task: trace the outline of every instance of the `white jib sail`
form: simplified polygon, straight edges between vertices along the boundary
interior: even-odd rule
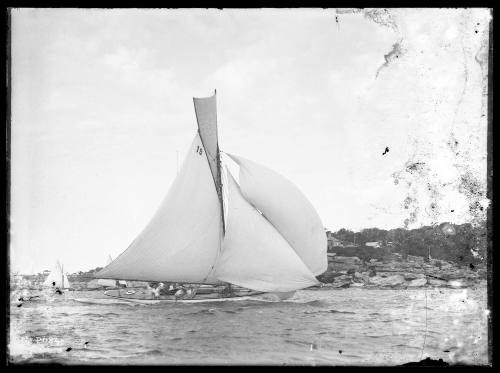
[[[314,208],[301,191],[291,182],[271,169],[241,157],[225,153],[240,166],[239,180],[242,193],[246,200],[259,210],[283,236],[314,275],[318,275],[326,271],[328,265],[327,260],[327,240],[323,225],[319,216]]]
[[[221,210],[214,182],[200,137],[197,133],[181,169],[164,200],[153,218],[142,232],[122,254],[98,273],[95,277],[123,280],[184,282],[201,283],[216,283],[215,279],[207,276],[210,272],[220,248]]]
[[[66,274],[63,273],[63,268],[59,261],[57,261],[54,267],[54,268],[49,274],[45,280],[44,283],[45,286],[63,288],[70,288],[71,286]],[[52,284],[55,283],[55,285]]]
[[[262,215],[244,199],[236,182],[227,168],[228,209],[226,229],[222,251],[215,269],[215,276],[220,280],[254,290],[266,292],[285,292],[305,288],[317,284],[317,280],[286,241]]]

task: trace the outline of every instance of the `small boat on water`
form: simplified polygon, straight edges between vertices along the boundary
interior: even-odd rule
[[[45,288],[71,289],[72,285],[68,279],[67,274],[64,273],[64,267],[58,260],[53,269],[46,278],[43,284],[44,289]]]
[[[135,302],[152,303],[177,301],[184,302],[258,298],[280,300],[292,296],[295,291],[320,284],[316,277],[327,269],[327,241],[322,222],[315,209],[299,189],[290,181],[269,168],[239,156],[221,152],[218,144],[216,98],[216,93],[211,97],[193,99],[198,129],[181,169],[156,213],[144,229],[125,251],[94,276],[101,279],[186,284],[185,287],[107,290],[104,294],[110,298]],[[231,162],[239,168],[239,181],[235,179],[227,166]]]

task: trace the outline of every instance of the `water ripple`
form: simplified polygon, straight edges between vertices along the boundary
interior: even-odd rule
[[[10,307],[10,343],[11,359],[16,362],[59,363],[116,364],[267,364],[370,364],[385,365],[391,362],[395,364],[414,361],[427,335],[425,352],[427,356],[461,360],[475,364],[487,362],[488,341],[486,311],[486,289],[469,291],[467,301],[471,306],[461,313],[456,312],[462,305],[461,290],[443,289],[439,293],[428,289],[427,329],[425,323],[425,292],[418,290],[413,291],[365,289],[299,290],[291,301],[271,303],[248,300],[229,303],[177,304],[142,305],[133,303],[99,304],[98,292],[75,292],[74,296],[84,302],[62,299],[52,302],[42,301],[31,304],[27,307]],[[32,336],[60,338],[64,347],[55,348],[31,343]],[[87,349],[83,348],[83,341],[91,341]],[[467,348],[459,347],[461,341],[467,341]],[[64,351],[68,345],[74,348],[69,352]]]

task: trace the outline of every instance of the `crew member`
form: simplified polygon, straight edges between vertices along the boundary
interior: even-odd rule
[[[176,291],[175,296],[175,298],[176,300],[185,296],[186,294],[186,290],[182,287],[181,287]]]

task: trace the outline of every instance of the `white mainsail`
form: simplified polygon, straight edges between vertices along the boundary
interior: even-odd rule
[[[183,165],[177,177],[153,218],[142,232],[122,254],[98,273],[95,277],[122,280],[185,282],[190,283],[218,283],[210,274],[221,245],[221,207],[203,145],[198,133],[194,139]]]
[[[245,199],[258,209],[283,236],[314,275],[318,275],[327,270],[327,240],[321,220],[315,209],[300,190],[291,182],[271,169],[239,156],[225,153],[240,166],[239,179],[241,191]]]
[[[226,230],[221,255],[216,265],[215,276],[220,280],[258,291],[269,292],[285,292],[305,288],[317,284],[317,280],[286,241],[262,215],[244,199],[236,182],[229,171],[227,170],[228,179],[227,183],[228,193],[228,210]]]
[[[66,274],[63,273],[63,266],[59,263],[61,262],[57,261],[54,267],[54,268],[49,274],[45,280],[43,284],[45,286],[63,288],[69,288],[72,286],[71,285]]]

